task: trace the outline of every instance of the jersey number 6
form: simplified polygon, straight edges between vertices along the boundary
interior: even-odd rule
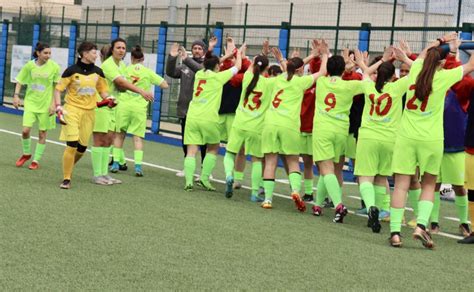
[[[282,100],[278,97],[285,91],[282,89],[278,91],[274,98],[272,102],[272,104],[274,108],[278,108],[279,107]]]

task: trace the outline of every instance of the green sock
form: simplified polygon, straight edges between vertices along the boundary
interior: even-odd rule
[[[224,166],[226,178],[229,177],[230,177],[233,175],[235,160],[235,154],[228,151],[226,151],[226,153],[224,157]]]
[[[320,207],[322,206],[322,204],[327,196],[328,195],[323,176],[319,176],[319,177],[317,185],[317,191],[315,205],[316,205]]]
[[[433,207],[431,212],[430,219],[431,222],[439,223],[440,204],[440,194],[439,192],[435,192],[434,197],[435,195],[434,200]]]
[[[298,172],[293,172],[289,174],[289,181],[292,192],[295,192],[300,193],[301,189],[301,174]]]
[[[31,138],[27,138],[29,139],[22,139],[22,143],[23,153],[25,155],[31,155]]]
[[[467,196],[455,196],[455,204],[458,216],[461,224],[466,223],[468,223],[468,200]],[[473,221],[474,219],[474,218],[472,219]]]
[[[408,193],[408,199],[412,208],[413,208],[415,216],[419,215],[418,214],[418,204],[419,198],[421,194],[421,189],[417,189],[415,190],[409,190]]]
[[[237,181],[242,181],[244,177],[244,173],[239,171],[234,171],[234,179]]]
[[[272,200],[275,183],[274,179],[264,179],[263,182],[265,193],[265,200],[273,201]]]
[[[404,212],[404,208],[397,208],[391,207],[390,210],[390,232],[401,232],[401,226],[403,218]]]
[[[184,160],[184,170],[185,174],[186,186],[193,185],[193,179],[196,166],[196,161],[195,157],[186,157]]]
[[[217,158],[215,154],[210,153],[206,153],[205,159],[204,160],[202,166],[201,180],[205,181],[209,181],[209,177],[215,167]]]
[[[389,211],[390,209],[391,197],[390,193],[385,193],[383,196],[382,205],[381,210]]]
[[[386,194],[386,186],[374,185],[374,193],[375,199],[374,203],[376,207],[380,210],[384,209],[383,208],[383,204]],[[367,206],[367,202],[365,202],[366,204]]]
[[[372,183],[368,182],[364,182],[360,184],[359,188],[361,196],[365,203],[367,211],[370,207],[377,206],[380,211],[380,207],[375,203],[376,201],[374,186]]]
[[[329,195],[332,201],[336,207],[340,204],[342,203],[342,192],[337,178],[335,174],[329,174],[324,176],[324,182],[326,186]]]
[[[102,167],[103,147],[92,147],[91,150],[91,157],[93,170],[93,174],[95,177],[103,175],[102,174]]]
[[[305,194],[311,195],[313,192],[313,179],[304,179],[304,184]]]
[[[418,203],[418,209],[417,224],[420,224],[426,227],[428,224],[433,207],[433,202],[424,200],[420,200]]]
[[[121,155],[122,153],[120,148],[113,147],[112,151],[113,155],[113,159],[115,163],[116,162],[120,163],[121,159]]]
[[[126,163],[125,157],[125,154],[123,148],[121,148],[119,149],[120,153],[120,158],[119,162],[122,166],[123,165]]]
[[[141,165],[143,160],[143,151],[141,150],[135,150],[134,153],[134,164],[137,165]]]
[[[109,167],[108,169],[109,160],[109,156],[111,151],[111,147],[110,146],[108,147],[100,147],[102,151],[102,162],[101,166],[102,168],[101,175],[108,175]]]
[[[43,154],[46,146],[43,144],[37,143],[35,151],[33,160],[39,162],[42,157]]]
[[[259,187],[262,181],[262,162],[260,161],[254,161],[256,162],[252,162],[252,169],[251,176],[252,182],[251,180],[252,193],[253,195],[257,195],[258,193]]]

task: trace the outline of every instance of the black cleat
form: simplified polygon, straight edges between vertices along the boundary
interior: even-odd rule
[[[371,228],[373,233],[379,233],[381,229],[381,225],[379,221],[379,212],[378,208],[373,206],[369,208],[368,217],[368,227],[370,227]]]
[[[346,215],[347,215],[348,211],[346,207],[345,207],[342,203],[338,205],[335,212],[335,216],[333,220],[333,222],[338,223],[343,223],[343,220]]]
[[[334,204],[333,203],[329,198],[325,198],[325,199],[322,204],[323,208],[334,208]]]
[[[313,194],[305,194],[302,199],[304,199],[302,200],[306,202],[310,202],[314,201],[314,198]]]
[[[122,171],[127,171],[128,169],[128,167],[126,163],[122,164],[124,165],[120,164],[119,165],[119,170]]]
[[[469,236],[464,238],[464,239],[458,241],[458,243],[463,244],[474,244],[474,232],[469,235]]]

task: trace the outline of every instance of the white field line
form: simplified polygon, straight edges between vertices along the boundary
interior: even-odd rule
[[[143,165],[176,173],[182,171],[177,169],[167,167],[156,164],[146,162],[142,162],[142,166]],[[458,239],[462,239],[463,237],[455,235],[442,232],[440,232],[437,234],[449,238]],[[21,136],[21,133],[19,133],[3,129],[0,129],[0,132],[17,136]],[[46,139],[46,142],[57,145],[62,146],[66,146],[66,144],[62,142]],[[279,197],[291,200],[291,197],[289,196],[277,193],[275,193],[272,195]],[[353,211],[349,210],[349,213],[355,215],[363,217],[368,217],[365,215],[357,214]],[[453,221],[459,221],[458,219],[450,217],[444,217],[445,219]],[[224,184],[226,183],[224,180],[212,179],[213,181]],[[279,180],[281,179],[275,181],[285,184],[289,184],[287,180]],[[251,190],[251,187],[243,185],[242,188],[249,190]],[[134,160],[130,158],[125,158],[126,162],[127,161],[133,162]],[[347,196],[353,199],[360,199],[359,197],[353,196]],[[38,137],[32,136],[31,135],[31,139],[38,140]],[[411,208],[406,208],[406,210],[413,211]],[[87,149],[88,153],[91,150]],[[311,205],[313,203],[306,203]]]

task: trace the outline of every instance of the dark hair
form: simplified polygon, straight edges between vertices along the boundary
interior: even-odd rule
[[[345,62],[343,57],[338,55],[334,55],[328,59],[327,66],[327,71],[330,77],[331,76],[342,76],[342,75],[345,70]]]
[[[269,61],[267,57],[262,55],[258,55],[255,59],[254,61],[253,68],[253,77],[251,81],[247,87],[245,94],[245,98],[248,98],[250,94],[256,86],[258,82],[260,76],[265,70],[268,66],[269,65]]]
[[[383,57],[384,56],[381,55],[377,56],[369,63],[369,67],[373,65],[382,59]]]
[[[110,45],[108,44],[106,45],[104,45],[100,50],[100,55],[101,53],[100,59],[101,57],[101,62],[104,62],[107,58],[108,51],[110,50]]]
[[[33,53],[33,57],[36,58],[38,58],[38,52],[40,52],[47,48],[50,48],[49,44],[41,42],[38,42],[36,45],[35,49]]]
[[[94,49],[97,50],[97,46],[94,43],[86,41],[80,44],[77,50],[79,55],[82,59],[83,55],[83,53],[86,52],[90,51]]]
[[[381,93],[384,86],[386,82],[388,82],[393,76],[395,72],[395,66],[390,62],[384,62],[378,67],[377,71],[377,75],[375,87],[378,92]]]
[[[421,71],[417,77],[415,85],[415,95],[421,102],[430,95],[432,91],[432,84],[434,75],[441,60],[446,59],[447,53],[441,47],[435,47],[428,50],[422,67]]]
[[[304,63],[302,59],[298,57],[296,57],[289,59],[287,62],[287,81],[290,81],[293,77],[297,69],[298,69],[304,65]]]
[[[205,70],[209,70],[213,71],[215,68],[219,63],[219,59],[217,56],[213,55],[211,51],[207,51],[205,57],[203,64]]]
[[[268,70],[268,74],[273,77],[277,76],[283,73],[283,72],[280,66],[278,65],[274,65],[270,66]]]
[[[119,42],[124,42],[122,43],[126,44],[126,41],[124,39],[120,38],[117,38],[115,39],[111,42],[109,50],[107,54],[106,59],[111,56],[112,56],[113,51],[115,44]]]
[[[137,44],[136,46],[132,48],[131,52],[131,56],[135,59],[139,60],[144,58],[144,54],[142,49],[140,45]]]

